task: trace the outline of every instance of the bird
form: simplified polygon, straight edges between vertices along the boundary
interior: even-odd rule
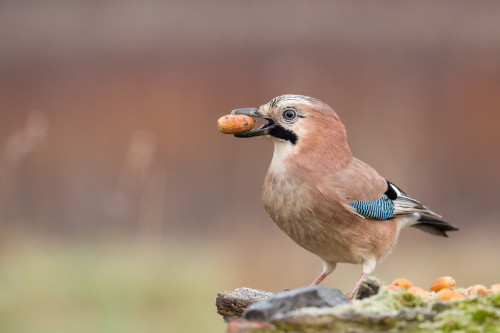
[[[378,261],[389,255],[396,245],[401,229],[411,226],[437,236],[448,237],[447,232],[459,229],[442,220],[440,216],[415,199],[409,196],[400,188],[380,175],[376,170],[353,155],[348,144],[345,127],[336,112],[329,106],[318,99],[301,95],[288,94],[276,97],[259,107],[234,109],[230,114],[245,115],[266,120],[262,126],[233,136],[240,138],[246,138],[263,136],[274,140],[274,150],[271,162],[265,177],[262,192],[262,202],[266,211],[281,230],[300,246],[318,256],[323,261],[323,270],[311,285],[317,285],[336,268],[338,263],[362,264],[362,274],[346,297],[352,301],[362,282],[374,271]]]

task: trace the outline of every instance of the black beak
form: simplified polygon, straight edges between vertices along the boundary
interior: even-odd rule
[[[235,137],[252,137],[256,136],[269,135],[272,129],[276,127],[277,125],[272,118],[263,116],[258,112],[258,108],[244,108],[240,109],[232,110],[231,114],[240,114],[250,116],[256,118],[263,118],[268,121],[258,129],[253,129],[243,133],[238,134],[234,134]]]

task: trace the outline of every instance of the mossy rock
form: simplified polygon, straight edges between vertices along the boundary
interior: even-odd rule
[[[423,299],[404,290],[383,291],[376,295],[362,300],[357,300],[345,305],[340,305],[333,308],[305,308],[291,312],[278,320],[270,321],[271,327],[243,330],[247,332],[362,332],[492,332],[500,332],[500,293],[483,296],[470,296],[466,299],[443,302],[436,299]]]

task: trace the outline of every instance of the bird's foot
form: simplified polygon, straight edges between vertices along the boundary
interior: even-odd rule
[[[345,295],[346,298],[350,301],[352,301],[355,295],[356,294],[352,292],[354,291],[351,291],[346,294]]]

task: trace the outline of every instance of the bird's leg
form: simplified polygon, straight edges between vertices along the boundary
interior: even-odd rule
[[[356,283],[352,290],[345,295],[348,300],[352,300],[354,297],[359,288],[361,283],[367,276],[367,274],[363,273],[362,273],[360,277]]]
[[[324,271],[312,282],[311,286],[312,285],[318,285],[327,275]]]
[[[363,262],[363,270],[361,275],[351,291],[346,294],[346,298],[351,301],[355,296],[361,284],[369,274],[370,274],[374,271],[376,264],[376,259],[370,259],[370,260]]]
[[[327,276],[335,269],[336,265],[336,263],[328,263],[324,261],[323,262],[323,270],[321,274],[313,281],[311,285],[317,285]]]

